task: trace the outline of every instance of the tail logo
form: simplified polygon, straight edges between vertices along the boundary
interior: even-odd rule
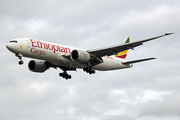
[[[128,50],[124,50],[126,51],[123,51],[119,53],[118,53],[115,55],[114,56],[118,58],[124,59],[128,56],[127,55]],[[130,38],[131,37],[127,36],[126,37],[121,44],[125,44],[130,42]]]
[[[116,57],[124,59],[128,56],[127,55],[128,50],[124,50],[126,51],[123,51],[119,53],[116,55],[114,56]]]

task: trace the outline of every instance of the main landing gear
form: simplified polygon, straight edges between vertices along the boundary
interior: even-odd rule
[[[68,75],[66,71],[62,72],[64,73],[59,73],[59,76],[65,78],[67,81],[67,79],[71,79],[71,75]]]
[[[91,69],[93,68],[88,67],[86,68],[83,69],[83,70],[88,73],[91,74],[95,74],[95,70]]]
[[[14,55],[20,59],[21,60],[17,63],[19,63],[19,65],[21,65],[25,62],[22,61],[22,56],[24,55],[18,54]]]

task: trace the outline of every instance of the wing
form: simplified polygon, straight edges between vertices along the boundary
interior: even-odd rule
[[[169,35],[174,34],[172,33],[166,33],[166,34],[151,38],[147,39],[141,40],[134,42],[123,44],[122,44],[115,46],[108,47],[99,49],[91,50],[86,51],[89,52],[92,56],[96,56],[101,57],[108,55],[107,56],[113,55],[120,52],[125,51],[123,50],[134,49],[136,47],[141,45],[145,42],[153,40],[159,38]]]

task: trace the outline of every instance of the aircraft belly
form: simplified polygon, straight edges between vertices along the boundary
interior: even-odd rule
[[[75,61],[73,61],[70,59],[66,57],[61,54],[60,54],[56,56],[56,63],[60,65],[61,66],[65,66],[73,68],[83,68],[88,66],[86,64]]]
[[[103,63],[97,65],[91,68],[102,71],[113,70],[121,69],[126,68],[133,67],[130,65],[124,65],[121,63],[122,62],[116,59],[113,59],[103,58]]]

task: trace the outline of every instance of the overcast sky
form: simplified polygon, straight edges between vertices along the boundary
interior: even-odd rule
[[[20,0],[0,0],[0,56],[1,60],[0,79],[0,120],[163,120],[180,120],[180,32],[180,0],[112,0]],[[80,70],[76,72],[68,72],[72,75],[72,79],[67,81],[57,75],[61,72],[60,68],[56,70],[52,68],[41,74],[29,71],[27,65],[31,59],[27,58],[23,58],[25,64],[21,66],[18,65],[18,59],[11,52],[6,49],[5,45],[13,38],[18,38],[29,37],[70,46],[82,48],[88,50],[120,44],[126,35],[131,35],[131,42],[163,34],[167,32],[174,32],[175,34],[152,41],[146,43],[142,46],[135,48],[135,50],[129,50],[127,60],[151,57],[156,57],[156,60],[135,64],[133,68],[121,70],[103,72],[97,71],[95,75],[90,75]]]

